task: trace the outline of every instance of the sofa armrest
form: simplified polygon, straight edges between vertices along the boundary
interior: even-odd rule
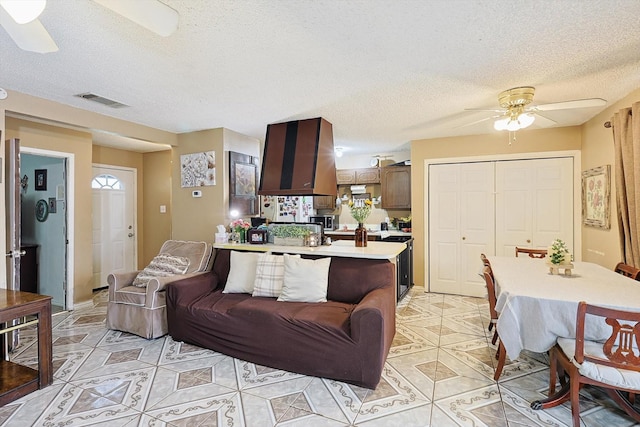
[[[393,286],[377,289],[368,293],[356,307],[351,315],[351,337],[357,342],[380,342],[383,348],[378,348],[376,354],[383,354],[385,359],[395,334],[396,324],[395,314],[396,307],[395,290]],[[381,342],[379,336],[383,337]]]
[[[186,274],[161,277],[155,277],[149,280],[147,284],[146,291],[145,306],[152,307],[154,303],[154,294],[161,291],[165,290],[168,284],[190,278],[203,275],[206,272],[195,272]]]
[[[211,271],[202,273],[199,273],[167,284],[166,291],[167,304],[175,306],[184,304],[194,300],[201,296],[213,291],[217,285],[218,280],[217,275]]]
[[[139,271],[132,271],[134,272],[118,273],[112,273],[107,276],[108,289],[109,297],[109,301],[115,301],[115,292],[123,288],[132,284]]]

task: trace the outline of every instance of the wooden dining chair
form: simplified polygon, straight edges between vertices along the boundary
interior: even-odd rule
[[[614,270],[616,272],[630,278],[634,280],[640,281],[640,269],[634,267],[630,265],[626,264],[620,261],[616,266]]]
[[[490,262],[484,253],[481,253],[480,256],[482,262],[484,267],[489,267],[490,269],[491,265]],[[488,330],[491,331],[493,330],[494,324],[493,322],[490,322],[488,326]],[[483,274],[480,275],[484,278]]]
[[[480,257],[484,267],[488,266],[489,267],[491,266],[489,261],[485,254],[481,252]]]
[[[519,253],[526,254],[531,258],[545,258],[547,254],[547,250],[545,249],[536,249],[530,248],[516,247],[515,250],[515,255],[517,258]]]
[[[556,374],[559,362],[562,372],[569,374],[571,408],[574,427],[580,427],[579,408],[579,389],[586,383],[604,388],[613,400],[633,419],[640,422],[640,408],[636,408],[630,400],[640,391],[640,354],[638,347],[640,332],[640,312],[632,312],[607,308],[588,304],[582,300],[578,306],[575,339],[565,338],[558,338],[557,343],[550,351],[550,377],[549,396],[553,395],[555,391]],[[586,315],[590,315],[589,324],[595,320],[611,325],[611,334],[605,342],[585,340],[585,321]]]
[[[498,349],[496,354],[496,358],[498,361],[494,375],[494,380],[498,381],[505,364],[506,358],[506,350],[499,338],[498,332],[495,326],[498,320],[498,314],[495,307],[497,301],[495,289],[495,283],[492,270],[490,266],[485,266],[483,269],[483,274],[487,288],[491,321],[494,326],[494,334],[492,340],[492,344],[496,345],[496,341],[498,341]]]

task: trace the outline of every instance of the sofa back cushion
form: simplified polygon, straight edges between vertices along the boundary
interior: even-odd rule
[[[212,259],[215,254],[211,244],[203,241],[199,242],[191,241],[167,240],[162,246],[159,253],[182,257],[189,259],[189,265],[185,274],[199,272],[209,271],[211,268]]]
[[[328,300],[331,300],[355,304],[359,303],[365,295],[376,289],[391,287],[395,287],[395,272],[393,264],[387,260],[351,258],[343,257],[333,257],[329,272],[329,279],[327,296]]]
[[[387,260],[366,259],[339,257],[332,257],[329,273],[327,299],[352,304],[358,304],[365,295],[375,289],[395,286],[395,271],[392,264]],[[230,256],[231,250],[225,249],[218,249],[216,253],[213,270],[218,278],[218,287],[224,288],[230,269]],[[315,259],[322,258],[319,256],[311,256],[303,255],[302,258]]]

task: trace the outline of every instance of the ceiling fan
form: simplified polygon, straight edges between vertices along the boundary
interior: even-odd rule
[[[46,0],[0,0],[0,25],[21,49],[32,52],[43,53],[55,52],[59,49],[56,44],[38,18],[46,5]],[[177,29],[179,16],[176,11],[158,0],[92,0],[95,2],[111,10],[157,34],[165,37],[170,35]]]
[[[502,92],[498,95],[498,101],[501,109],[465,109],[468,111],[490,111],[498,114],[464,125],[468,126],[489,120],[496,119],[493,126],[497,130],[506,130],[512,132],[528,127],[537,119],[541,126],[551,126],[557,122],[541,114],[541,112],[560,110],[595,107],[606,105],[606,100],[599,98],[592,98],[552,103],[532,105],[533,98],[535,93],[535,88],[531,86],[523,86],[509,89]]]

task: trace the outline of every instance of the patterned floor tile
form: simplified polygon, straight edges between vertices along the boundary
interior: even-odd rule
[[[255,364],[237,359],[234,359],[239,390],[245,390],[267,384],[272,384],[299,378],[306,378],[309,382],[311,377],[306,377],[303,375],[286,371]]]
[[[166,408],[202,398],[228,394],[238,390],[237,386],[233,359],[225,356],[214,356],[209,358],[163,366],[156,369],[151,390],[145,404],[145,411]]]
[[[156,419],[171,426],[187,427],[196,426],[227,426],[229,427],[250,425],[243,422],[243,409],[240,397],[239,392],[230,392],[230,393],[213,396],[196,398],[173,406],[149,410],[144,413],[149,417],[144,420],[149,423],[144,425],[159,425],[154,422]]]
[[[506,426],[507,422],[503,411],[501,411],[501,398],[497,385],[494,384],[463,393],[459,393],[447,398],[434,401],[434,406],[438,407],[439,409],[458,425],[481,426]]]
[[[320,379],[249,363],[189,344],[175,341],[168,336],[152,340],[105,328],[107,292],[97,292],[93,306],[86,304],[74,311],[54,315],[53,342],[54,383],[0,408],[0,427],[65,425],[98,426],[200,426],[302,426],[388,426],[419,427],[480,426],[503,427],[568,426],[572,422],[569,402],[548,410],[531,411],[530,403],[547,395],[549,376],[547,354],[523,352],[518,360],[508,362],[498,383],[494,382],[495,346],[489,345],[493,333],[488,330],[488,305],[485,299],[449,295],[424,293],[423,287],[415,287],[397,306],[397,330],[378,388],[371,390],[327,379]],[[581,417],[585,427],[637,425],[599,388],[586,387],[581,392]],[[12,360],[35,368],[37,362],[35,332],[33,328],[21,331],[21,344],[11,356]]]

